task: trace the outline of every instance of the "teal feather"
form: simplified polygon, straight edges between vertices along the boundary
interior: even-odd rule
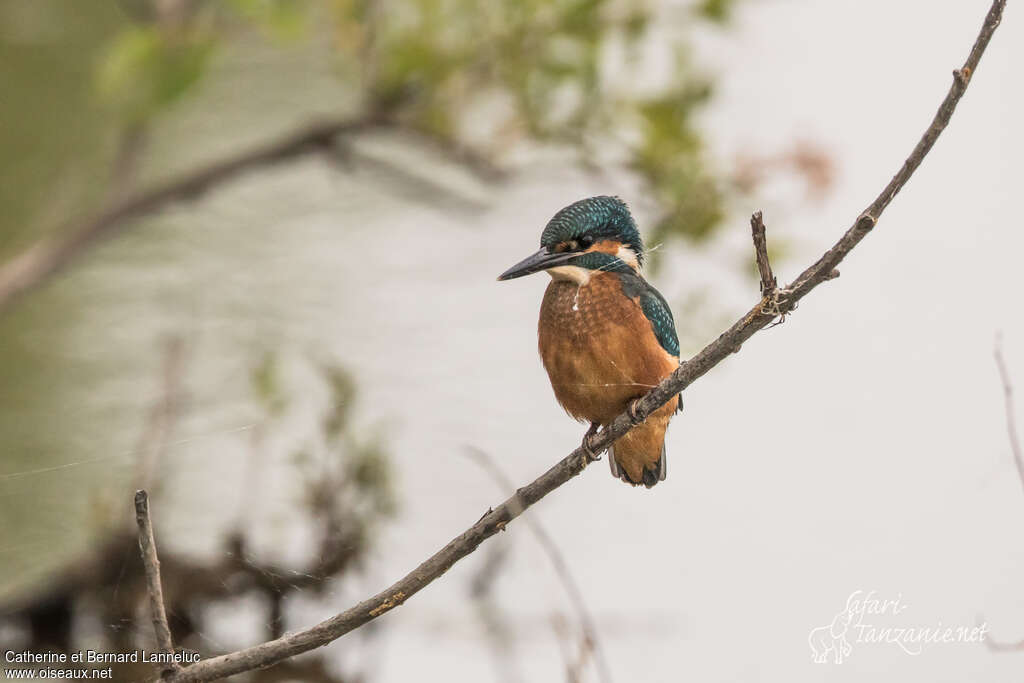
[[[619,197],[605,196],[597,196],[578,201],[558,211],[547,224],[541,236],[541,246],[552,250],[555,245],[587,235],[598,241],[602,239],[614,239],[632,248],[637,255],[638,261],[642,264],[644,253],[644,247],[639,231],[627,205]]]
[[[678,357],[680,352],[678,339],[673,316],[667,303],[661,294],[652,285],[630,269],[629,272],[622,272],[618,273],[622,283],[622,288],[625,295],[631,298],[637,299],[644,315],[650,322],[656,338],[663,349],[674,357]]]

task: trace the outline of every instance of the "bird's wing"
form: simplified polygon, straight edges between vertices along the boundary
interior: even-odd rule
[[[623,292],[638,303],[645,317],[650,321],[655,336],[661,347],[678,361],[680,352],[679,344],[673,316],[670,308],[662,295],[656,289],[640,276],[634,273],[621,273]],[[676,412],[682,412],[684,406],[681,393],[677,400]]]
[[[678,339],[673,316],[668,304],[660,293],[643,278],[635,274],[627,273],[621,275],[623,292],[638,303],[644,315],[650,322],[656,338],[663,349],[674,357],[678,358],[680,352]]]

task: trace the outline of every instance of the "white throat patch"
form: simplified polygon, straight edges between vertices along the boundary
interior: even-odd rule
[[[588,284],[592,272],[588,269],[577,266],[568,265],[553,267],[545,271],[554,279],[571,281],[581,286]]]
[[[626,245],[621,245],[615,256],[638,272],[640,266],[639,260],[636,252],[630,247]]]

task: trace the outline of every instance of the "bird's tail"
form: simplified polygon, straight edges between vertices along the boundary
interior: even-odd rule
[[[643,466],[639,480],[634,480],[617,462],[616,450],[614,446],[609,449],[609,462],[612,475],[625,482],[635,486],[642,483],[646,488],[651,488],[660,481],[665,480],[667,475],[667,461],[665,448],[663,444],[660,457],[655,466]]]
[[[642,484],[649,489],[667,477],[667,459],[664,438],[669,418],[654,414],[645,423],[636,427],[615,442],[609,450],[608,458],[612,475],[634,486]]]

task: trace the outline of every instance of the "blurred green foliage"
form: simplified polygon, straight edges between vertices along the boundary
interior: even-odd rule
[[[731,16],[733,7],[736,3],[735,0],[701,0],[697,6],[698,13],[704,17],[710,20],[721,23],[727,21]]]
[[[685,55],[695,27],[725,21],[735,0],[703,0],[674,15],[653,0],[318,0],[0,0],[0,83],[4,96],[0,134],[0,259],[6,259],[73,220],[94,212],[107,200],[125,138],[141,130],[150,145],[134,178],[139,186],[294,126],[331,105],[338,116],[382,111],[397,124],[497,159],[516,146],[557,145],[576,152],[581,163],[620,165],[639,173],[662,211],[649,243],[679,239],[702,240],[712,235],[722,216],[723,186],[705,157],[703,137],[693,118],[712,93],[711,83]],[[87,288],[60,287],[38,292],[0,320],[0,446],[5,453],[5,473],[24,472],[86,460],[96,463],[66,478],[12,478],[0,483],[0,510],[10,529],[36,524],[54,528],[81,511],[69,491],[91,476],[92,486],[127,472],[126,459],[102,460],[132,450],[138,421],[92,387],[102,380],[147,368],[146,348],[118,336],[118,321],[100,315],[108,303]],[[337,467],[351,480],[379,484],[388,478],[379,446],[372,438],[350,444],[345,436],[350,415],[338,412],[324,416],[323,430],[335,453],[356,453]],[[87,335],[117,344],[116,365],[101,365],[70,331],[84,319],[96,327]],[[654,40],[668,40],[676,59],[662,79],[645,79],[643,51]],[[284,412],[271,361],[253,373],[256,390],[270,414]],[[347,396],[343,373],[329,380],[338,396]],[[9,572],[17,574],[38,560],[27,556]],[[28,504],[41,490],[49,492],[43,507]],[[315,86],[310,85],[310,60],[317,60]],[[138,236],[138,240],[159,240],[154,229]],[[0,538],[8,546],[22,540],[9,535]],[[189,125],[173,125],[191,115]]]
[[[89,3],[90,9],[85,12],[83,3],[54,0],[41,0],[30,2],[0,2],[0,90],[3,94],[0,133],[0,258],[8,257],[79,211],[87,211],[95,205],[105,186],[112,138],[104,120],[106,113],[94,93],[93,76],[98,57],[115,37],[120,18],[115,5],[108,3]]]
[[[711,235],[722,216],[723,186],[708,165],[693,116],[713,92],[710,81],[682,56],[658,86],[633,87],[632,77],[646,66],[637,60],[611,75],[609,53],[632,61],[665,14],[646,0],[244,0],[121,0],[115,3],[82,3],[71,0],[41,0],[29,4],[7,3],[0,10],[0,74],[11,81],[19,101],[0,138],[5,153],[3,201],[6,215],[0,221],[0,257],[77,210],[101,200],[118,137],[169,115],[218,67],[217,54],[239,43],[267,40],[275,44],[328,43],[321,57],[332,62],[340,91],[351,92],[363,110],[383,113],[400,124],[456,145],[473,138],[479,153],[495,155],[521,142],[555,143],[576,149],[585,163],[611,157],[642,175],[662,212],[653,237],[658,243],[678,236],[700,241]],[[700,22],[722,23],[736,0],[702,0],[672,17],[675,53],[685,55],[691,28]],[[76,188],[63,212],[44,210],[52,204],[51,190],[63,178]],[[47,21],[55,33],[43,41],[36,34]]]
[[[318,366],[318,376],[326,389],[327,397],[314,430],[292,447],[291,459],[302,481],[306,508],[324,526],[325,542],[329,543],[342,533],[351,550],[358,547],[360,555],[371,541],[378,526],[397,512],[390,459],[381,437],[371,429],[369,436],[353,422],[353,414],[358,392],[355,379],[344,367],[332,363]],[[250,377],[253,394],[265,412],[267,428],[285,416],[294,399],[287,391],[281,379],[276,354],[268,353],[254,367]]]
[[[377,523],[394,515],[396,503],[393,493],[393,477],[389,455],[379,435],[361,436],[353,424],[352,417],[357,395],[356,381],[349,371],[339,365],[329,364],[322,368],[323,378],[328,390],[327,407],[320,420],[323,443],[323,470],[319,472],[307,472],[307,501],[314,510],[328,508],[340,499],[348,501],[348,510],[344,518],[349,525],[352,519],[358,520],[359,528],[365,529],[364,537],[369,537]]]
[[[692,112],[711,95],[711,87],[707,82],[695,81],[657,98],[653,98],[639,105],[639,112],[644,122],[645,134],[634,153],[633,166],[649,180],[653,194],[666,211],[649,238],[653,245],[664,241],[676,234],[683,234],[698,240],[708,237],[723,217],[722,196],[717,184],[703,165],[701,139],[690,123]]]
[[[113,101],[126,119],[132,123],[142,122],[175,102],[197,82],[206,68],[215,43],[212,36],[199,34],[189,36],[187,40],[167,40],[156,27],[130,27],[116,37],[100,64],[97,75],[97,86],[101,95]]]
[[[706,160],[700,135],[693,124],[693,114],[711,96],[711,84],[684,58],[677,59],[668,81],[653,91],[638,91],[607,76],[606,60],[610,47],[623,46],[627,56],[646,40],[656,15],[647,2],[612,2],[608,0],[499,0],[483,4],[469,0],[418,0],[414,2],[380,3],[388,9],[369,14],[367,1],[337,1],[340,35],[359,39],[339,42],[342,61],[370,63],[365,92],[370,101],[394,110],[409,125],[445,140],[458,142],[463,130],[473,126],[479,99],[502,97],[508,104],[500,113],[501,125],[491,127],[496,147],[509,142],[501,136],[571,145],[587,157],[596,150],[617,152],[646,180],[663,213],[654,233],[655,242],[682,236],[698,241],[709,236],[722,217],[723,192]],[[725,21],[731,0],[700,3],[690,17]],[[686,33],[672,45],[678,55],[686,55]]]
[[[287,407],[287,401],[280,384],[276,356],[268,352],[263,357],[252,369],[250,375],[250,382],[252,391],[256,399],[268,417],[275,418],[279,417]]]

